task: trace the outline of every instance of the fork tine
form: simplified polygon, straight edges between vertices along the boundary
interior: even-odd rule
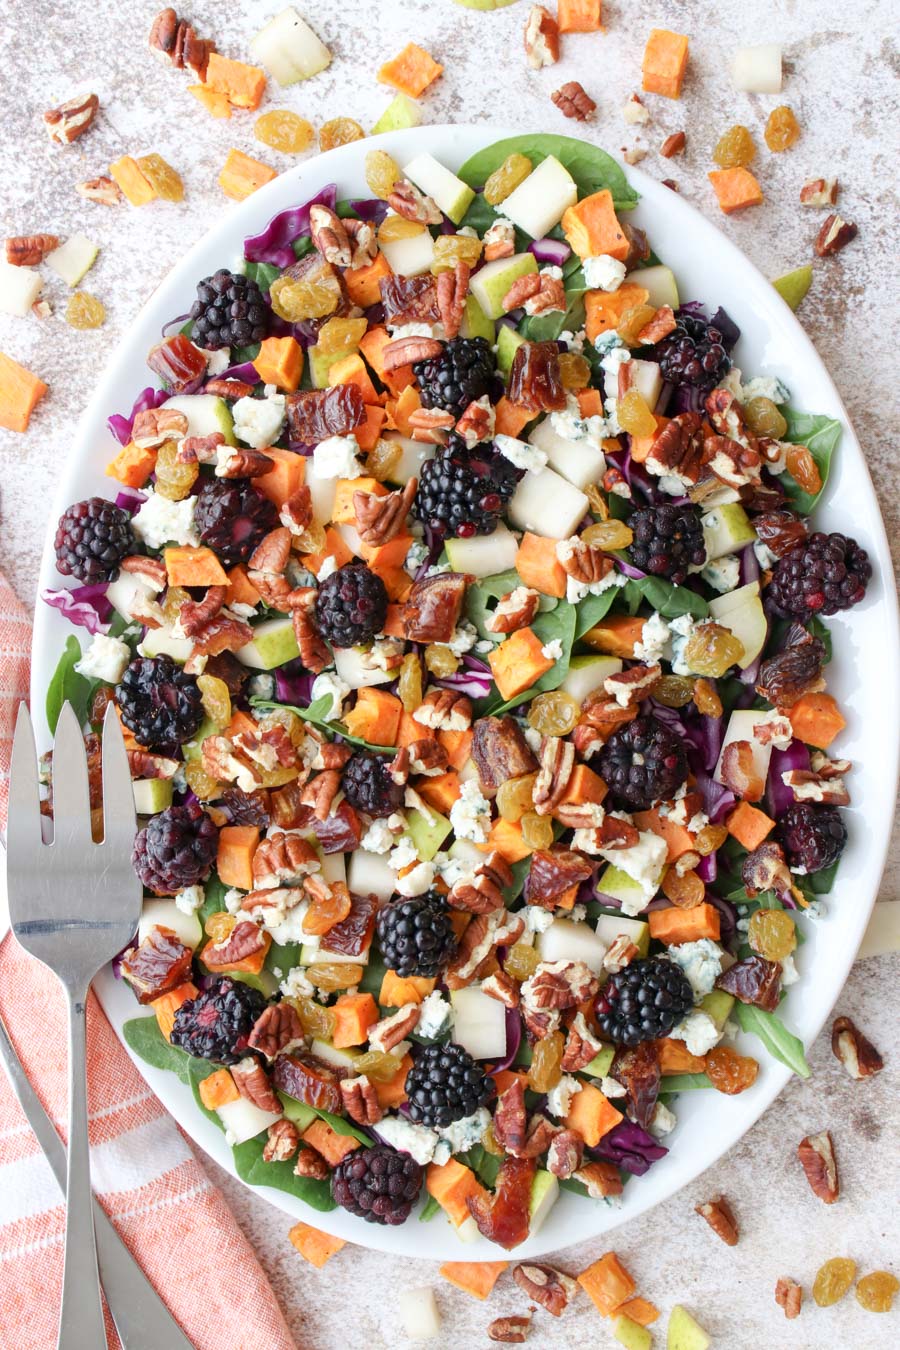
[[[136,821],[131,774],[120,723],[113,704],[107,704],[103,725],[102,766],[104,829],[104,845],[116,850],[125,857],[129,857],[134,839]]]
[[[21,701],[18,710],[10,764],[8,826],[7,831],[7,867],[10,872],[32,871],[37,864],[37,851],[42,845],[42,841],[37,758],[33,730],[27,705]],[[12,904],[18,888],[10,885],[10,904]]]
[[[66,701],[63,705],[57,724],[53,755],[53,790],[54,844],[63,846],[70,842],[91,842],[90,803],[84,737],[76,715],[70,704]]]

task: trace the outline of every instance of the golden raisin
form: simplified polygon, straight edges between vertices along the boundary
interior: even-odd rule
[[[609,507],[605,496],[597,485],[592,483],[587,485],[584,490],[589,502],[591,513],[599,517],[601,522],[606,522],[609,518]]]
[[[822,487],[822,480],[820,472],[812,453],[804,446],[791,446],[786,453],[786,467],[789,474],[805,492],[813,496],[820,492]]]
[[[402,1066],[402,1058],[396,1055],[374,1051],[369,1051],[359,1057],[354,1064],[355,1071],[378,1081],[388,1081],[396,1076]]]
[[[747,127],[739,124],[734,126],[721,136],[714,149],[712,159],[722,169],[745,166],[751,163],[755,156],[756,148],[752,137]]]
[[[868,1311],[880,1313],[890,1311],[896,1294],[900,1289],[900,1283],[894,1275],[886,1271],[876,1271],[868,1274],[860,1279],[856,1287],[856,1297],[861,1306]]]
[[[705,896],[705,885],[696,872],[690,869],[681,876],[673,866],[668,868],[663,879],[662,888],[667,898],[680,908],[691,909],[701,904]]]
[[[852,1284],[856,1273],[856,1262],[849,1258],[832,1258],[824,1263],[818,1270],[813,1285],[813,1298],[819,1307],[832,1306],[845,1296]]]
[[[335,1016],[331,1010],[304,996],[292,997],[288,1000],[294,1007],[300,1019],[305,1035],[310,1038],[318,1038],[326,1040],[330,1040],[334,1030]]]
[[[633,541],[633,533],[631,529],[623,520],[610,519],[591,525],[585,529],[581,536],[585,543],[609,552],[629,547]]]
[[[527,178],[532,171],[532,161],[526,156],[519,153],[513,153],[489,176],[484,185],[483,193],[485,201],[492,206],[496,206],[512,193],[517,186]]]
[[[758,396],[749,400],[744,409],[745,419],[748,427],[754,435],[779,440],[784,436],[787,430],[787,423],[774,402],[766,397]]]
[[[169,585],[165,593],[165,598],[162,605],[162,612],[166,624],[171,627],[180,617],[181,606],[191,598],[188,592],[183,587]]]
[[[653,687],[653,698],[667,707],[678,708],[686,706],[691,700],[693,696],[693,682],[687,677],[671,675],[661,677]]]
[[[706,716],[718,717],[722,715],[723,709],[720,697],[714,686],[708,679],[701,679],[695,680],[693,694],[694,702],[698,712]]]
[[[199,760],[193,760],[186,763],[184,771],[188,786],[201,802],[208,802],[221,795],[222,789],[221,784],[207,773]]]
[[[684,660],[691,670],[700,675],[717,678],[725,674],[744,654],[743,643],[727,628],[715,623],[707,622],[697,627],[685,645]]]
[[[757,1078],[759,1067],[758,1062],[751,1057],[741,1055],[729,1046],[719,1045],[712,1048],[706,1055],[706,1073],[716,1090],[727,1095],[736,1095],[750,1088]]]
[[[309,966],[306,973],[311,983],[324,992],[331,992],[347,988],[359,984],[364,975],[364,967],[349,963],[322,963]]]
[[[542,1094],[550,1091],[560,1083],[562,1075],[561,1063],[565,1044],[565,1037],[561,1031],[554,1031],[537,1041],[533,1049],[532,1061],[528,1071],[528,1086],[534,1091]]]
[[[174,501],[182,500],[188,496],[199,475],[199,466],[196,462],[190,463],[179,462],[177,458],[178,446],[174,441],[166,441],[159,448],[155,465],[156,481],[156,490],[161,496]]]
[[[570,352],[563,352],[559,358],[560,379],[565,389],[576,391],[584,389],[589,386],[591,375],[591,367],[587,360],[578,353]]]
[[[255,121],[254,134],[257,140],[274,149],[285,153],[296,154],[301,153],[309,148],[315,137],[314,128],[310,122],[292,111],[279,109],[264,113]]]
[[[764,136],[768,148],[775,153],[780,153],[794,145],[800,134],[800,127],[794,114],[790,107],[783,105],[772,110],[767,121]]]
[[[221,944],[229,937],[236,925],[236,917],[225,911],[220,911],[214,913],[207,918],[205,925],[205,932],[214,944]]]
[[[492,1123],[489,1123],[486,1128],[482,1137],[481,1142],[485,1150],[493,1156],[501,1157],[505,1157],[505,1150],[498,1143],[495,1137]]]
[[[447,645],[434,643],[427,646],[424,654],[426,669],[437,679],[447,678],[455,673],[459,668],[460,660]]]
[[[533,789],[537,774],[528,774],[523,776],[511,778],[504,781],[497,790],[496,803],[501,818],[514,823],[519,821],[526,812],[533,811]]]
[[[339,283],[333,274],[327,273],[316,279],[307,281],[297,279],[285,274],[273,281],[269,291],[271,307],[278,316],[289,322],[298,322],[306,319],[321,318],[334,313],[342,299]]]
[[[380,482],[389,481],[396,470],[402,455],[402,449],[398,443],[379,438],[373,448],[368,453],[366,461],[366,473]]]
[[[201,699],[204,712],[217,728],[224,728],[230,723],[232,715],[231,699],[228,687],[220,678],[204,673],[197,678],[197,683],[201,693]]]
[[[137,159],[137,163],[143,175],[149,182],[161,199],[171,201],[181,201],[184,197],[183,181],[178,173],[160,156],[154,153]]]
[[[339,117],[324,123],[319,132],[319,142],[320,150],[324,152],[339,146],[347,144],[365,138],[365,132],[358,122],[349,118]]]
[[[724,825],[708,824],[697,833],[694,840],[694,847],[701,856],[709,856],[720,848],[728,837],[728,830]]]
[[[422,233],[427,228],[425,224],[420,222],[409,220],[399,215],[389,214],[378,228],[377,235],[380,244],[392,242],[402,239],[414,237]]]
[[[656,420],[646,401],[637,389],[630,389],[616,404],[616,414],[622,430],[634,436],[645,437],[653,435],[656,429]]]
[[[104,305],[98,298],[87,292],[76,291],[69,299],[65,313],[65,322],[77,330],[86,330],[100,327],[105,321],[106,313]]]
[[[365,318],[351,318],[331,317],[321,328],[318,333],[316,348],[319,355],[330,355],[336,360],[356,352],[369,324]]]
[[[554,838],[552,822],[550,817],[532,812],[528,812],[521,818],[520,826],[524,843],[533,850],[550,848]]]
[[[380,149],[368,151],[365,161],[365,174],[366,182],[373,195],[387,201],[396,183],[403,177],[401,168],[387,151]]]
[[[459,262],[467,263],[471,268],[479,261],[482,249],[482,243],[480,239],[457,234],[439,235],[435,241],[434,254],[431,270],[433,274],[453,270]]]
[[[656,313],[654,306],[644,305],[636,305],[626,310],[621,317],[616,330],[623,343],[629,347],[635,347],[639,345],[639,334],[654,317]],[[651,428],[643,433],[634,433],[639,434],[652,435],[656,429],[655,419]]]
[[[794,951],[797,942],[795,925],[791,917],[785,911],[774,909],[759,909],[752,914],[749,922],[748,941],[753,950],[766,959],[775,962],[781,960]]]
[[[514,979],[521,982],[526,980],[533,975],[540,961],[539,953],[534,946],[524,943],[516,943],[509,950],[504,962],[504,971]]]
[[[557,690],[540,694],[531,702],[527,717],[529,726],[542,735],[555,736],[566,736],[577,725],[581,710],[578,700],[561,690]]]
[[[421,705],[423,693],[423,682],[420,658],[414,653],[408,653],[403,660],[399,678],[398,693],[405,712],[411,714]]]

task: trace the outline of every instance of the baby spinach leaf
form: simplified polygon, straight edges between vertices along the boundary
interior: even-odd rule
[[[498,635],[490,632],[485,625],[495,606],[488,602],[497,600],[523,584],[516,569],[510,569],[504,572],[479,579],[476,583],[468,587],[466,595],[466,616],[476,628],[481,638],[497,641]]]
[[[585,319],[585,304],[584,300],[585,288],[566,290],[567,308],[565,312],[557,310],[525,318],[518,327],[520,332],[528,341],[556,341],[563,331],[574,332],[583,326]]]
[[[224,898],[226,892],[228,888],[219,878],[217,873],[213,872],[204,884],[204,903],[198,911],[197,916],[202,926],[205,926],[206,920],[216,913],[220,912],[226,908]]]
[[[428,1221],[440,1212],[440,1206],[437,1200],[433,1196],[429,1196],[419,1215],[419,1221],[424,1223]]]
[[[267,293],[275,279],[281,275],[281,269],[273,264],[261,262],[245,262],[245,272],[249,279],[256,281],[263,293]]]
[[[316,1114],[337,1133],[343,1135],[355,1138],[365,1146],[369,1146],[372,1141],[369,1135],[356,1127],[353,1123],[342,1117],[323,1110],[316,1110]]]
[[[155,1016],[140,1016],[127,1021],[123,1026],[123,1035],[127,1045],[140,1058],[153,1067],[172,1072],[186,1085],[191,1085],[191,1069],[192,1057],[178,1047],[171,1045],[164,1037]]]
[[[269,700],[251,699],[251,705],[264,710],[268,709],[285,708],[331,736],[337,735],[350,744],[379,753],[390,753],[392,757],[396,753],[395,748],[375,745],[349,733],[341,723],[328,720],[324,715],[330,709],[332,702],[330,695],[325,694],[304,709],[293,705],[284,704]]]
[[[329,1181],[296,1176],[293,1170],[293,1161],[265,1162],[262,1156],[265,1141],[258,1137],[234,1147],[233,1154],[236,1172],[241,1179],[251,1185],[267,1185],[294,1195],[319,1212],[328,1212],[336,1207],[332,1197]]]
[[[772,1056],[788,1067],[801,1078],[809,1078],[811,1071],[806,1059],[803,1045],[799,1038],[789,1031],[776,1013],[768,1012],[754,1006],[736,1002],[733,1009],[733,1015],[741,1028],[756,1035]]]
[[[792,444],[803,445],[809,450],[819,470],[823,486],[816,494],[809,494],[786,472],[779,480],[789,501],[797,511],[803,514],[810,514],[818,502],[827,483],[832,458],[842,434],[842,426],[840,422],[828,416],[802,413],[785,406],[780,409],[787,422],[788,428],[784,440]]]
[[[713,1084],[705,1073],[687,1073],[675,1075],[666,1076],[663,1083],[666,1095],[688,1090],[695,1090],[712,1088]]]
[[[258,355],[261,343],[254,343],[249,345],[232,349],[232,364],[239,364],[247,362],[253,362]]]
[[[624,589],[627,601],[637,594],[664,618],[671,619],[687,614],[699,619],[707,617],[709,612],[708,603],[700,595],[686,587],[678,586],[662,578],[649,576],[641,579],[629,579]]]
[[[580,639],[587,631],[603,619],[609,611],[619,592],[620,588],[613,586],[597,595],[588,595],[576,604],[576,623],[575,636],[576,640]]]
[[[46,698],[46,716],[50,731],[54,733],[63,704],[67,701],[71,704],[80,724],[86,720],[90,697],[97,682],[89,679],[75,670],[76,663],[81,660],[82,653],[78,638],[71,634],[66,638],[64,649],[48,687]]]
[[[218,1071],[222,1066],[203,1059],[188,1056],[188,1073],[189,1083],[197,1106],[204,1115],[221,1130],[226,1129],[216,1111],[209,1109],[205,1106],[200,1095],[200,1087],[201,1083]]]
[[[535,167],[550,154],[558,159],[573,177],[581,197],[606,189],[610,190],[616,209],[632,209],[640,197],[629,184],[623,170],[605,151],[578,139],[549,134],[533,133],[504,139],[476,153],[459,169],[459,175],[469,186],[480,187],[495,170],[500,167],[510,154],[517,153],[527,156]]]

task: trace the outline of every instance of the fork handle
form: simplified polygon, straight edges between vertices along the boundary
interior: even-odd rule
[[[69,1108],[66,1233],[63,1287],[57,1350],[101,1350],[107,1344],[100,1290],[93,1220],[93,1199],[90,1176],[86,1068],[86,1012],[87,990],[68,989],[69,1013]]]

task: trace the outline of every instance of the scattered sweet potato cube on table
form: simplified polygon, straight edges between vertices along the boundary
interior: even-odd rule
[[[688,60],[689,37],[666,30],[652,29],[648,38],[642,62],[643,90],[675,99],[680,98],[682,84]]]

